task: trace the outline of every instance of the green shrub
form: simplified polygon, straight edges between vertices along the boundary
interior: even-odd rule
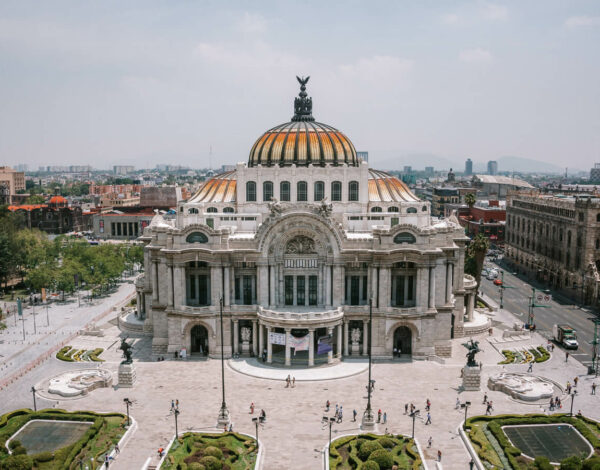
[[[356,441],[355,446],[358,452],[358,449],[359,451],[363,443],[367,442],[366,439],[360,438],[359,437]]]
[[[539,456],[535,458],[534,463],[535,468],[539,470],[554,470],[554,466],[552,465],[547,457],[541,456]]]
[[[58,359],[63,361],[70,362],[74,362],[73,358],[71,356],[75,350],[71,351],[71,346],[65,346],[59,350],[56,356]]]
[[[206,467],[203,465],[197,462],[192,462],[187,466],[187,470],[205,470]]]
[[[372,452],[383,448],[380,443],[376,439],[371,441],[367,441],[362,444],[358,452],[359,458],[364,461],[368,459]]]
[[[211,456],[204,456],[200,461],[200,463],[204,466],[206,470],[221,470],[222,468],[222,462],[215,457]]]
[[[52,452],[40,452],[42,453],[34,454],[33,459],[37,462],[47,462],[51,461],[54,457],[54,456]]]
[[[378,440],[382,447],[386,449],[390,449],[396,446],[396,443],[390,438],[384,437]]]
[[[25,447],[21,446],[18,446],[13,449],[12,450],[12,455],[25,455],[27,452],[25,448]]]
[[[582,466],[582,470],[600,470],[600,456],[596,455],[584,461]]]
[[[31,470],[33,467],[33,461],[30,456],[24,455],[12,455],[2,461],[2,466],[1,468],[9,470]]]
[[[363,464],[361,468],[363,470],[380,470],[378,463],[372,460],[369,460]]]
[[[8,446],[10,450],[12,450],[18,447],[21,447],[22,445],[20,441],[18,440],[11,440]]]
[[[222,460],[223,458],[223,452],[218,448],[213,446],[209,446],[204,449],[204,454],[210,456],[212,456],[218,459],[218,460]]]
[[[561,461],[560,466],[560,470],[581,470],[582,468],[582,463],[581,459],[577,456],[571,456]]]
[[[88,356],[91,361],[96,362],[104,362],[104,360],[99,358],[100,354],[105,350],[102,348],[97,348],[90,352]]]
[[[372,452],[368,459],[368,460],[377,462],[381,470],[386,470],[391,469],[393,463],[393,459],[392,454],[388,451],[384,449],[379,449]]]

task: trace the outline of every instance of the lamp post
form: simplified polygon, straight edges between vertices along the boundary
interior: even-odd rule
[[[176,408],[174,409],[175,427],[175,436],[177,440],[178,438],[178,416],[180,412],[178,408]]]
[[[336,418],[334,417],[323,416],[322,419],[322,423],[329,426],[329,447],[331,446],[332,438],[332,427],[336,420]]]
[[[573,415],[573,411],[574,399],[577,393],[577,390],[573,390],[571,394],[571,401],[570,414],[571,418]]]
[[[257,417],[255,417],[251,419],[253,421],[255,425],[256,441],[256,447],[258,451],[259,445],[258,436],[259,418]]]
[[[416,409],[409,415],[412,419],[413,423],[412,424],[412,438],[414,441],[415,429],[415,422],[416,418],[419,414],[420,410]]]
[[[36,391],[37,391],[33,385],[31,388],[31,390],[33,397],[34,411],[37,411],[36,396]]]
[[[505,289],[515,288],[512,286],[506,286],[504,282],[504,271],[502,270],[500,271],[501,277],[501,285],[499,286],[500,290],[500,309],[503,309],[503,294]]]
[[[217,422],[219,426],[226,426],[229,424],[230,418],[225,399],[225,390],[224,367],[224,344],[223,321],[223,295],[221,294],[219,298],[220,320],[220,330],[221,352],[221,361],[222,383],[222,404],[219,413]]]
[[[465,409],[465,415],[463,427],[463,430],[467,430],[466,429],[467,414],[468,408],[471,404],[471,402],[469,401],[465,401],[465,402],[463,405]]]
[[[126,405],[127,421],[127,425],[129,428],[130,424],[129,407],[132,403],[128,398],[124,398],[124,400],[123,400]]]
[[[362,428],[373,428],[375,425],[375,419],[373,411],[371,407],[372,374],[372,329],[372,307],[373,301],[372,296],[369,300],[369,324],[368,357],[369,361],[368,376],[368,387],[367,385],[368,397],[367,406],[363,414],[362,423]]]

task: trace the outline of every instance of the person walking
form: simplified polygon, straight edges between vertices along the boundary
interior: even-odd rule
[[[460,399],[461,398],[457,397],[455,407],[455,409],[460,409],[460,408],[461,402],[460,404]]]
[[[118,443],[116,443],[114,449],[116,454],[119,454],[120,452],[120,448]]]
[[[565,362],[568,362],[569,354],[569,353],[567,350],[565,353]]]
[[[485,392],[483,400],[483,404],[486,404],[488,400],[487,392],[486,394]]]
[[[594,395],[596,394],[596,384],[594,381],[591,386],[591,394]]]
[[[175,408],[175,403],[173,399],[171,402],[171,407],[170,411],[172,412]]]
[[[425,423],[425,425],[428,425],[432,423],[431,420],[431,416],[429,411],[427,414],[427,419]]]
[[[357,413],[356,409],[353,409],[353,422],[356,422]]]
[[[407,402],[404,406],[405,410],[404,414],[406,414],[404,415],[408,414],[408,406],[409,406]]]
[[[253,414],[254,412],[254,410],[255,406],[253,402],[250,405],[250,414]]]
[[[292,388],[295,388],[295,377],[296,376],[292,377]]]
[[[430,436],[428,440],[428,444],[427,447],[430,448],[431,448],[432,444],[432,436]]]
[[[427,399],[426,402],[426,410],[429,411],[431,406],[431,403],[429,399]]]
[[[179,409],[179,401],[177,398],[175,401],[175,406],[178,411]]]
[[[380,408],[378,411],[378,415],[377,422],[379,423],[381,422],[382,412]]]
[[[578,384],[578,380],[579,380],[577,376],[574,378],[574,385],[576,388]]]
[[[326,402],[325,411],[328,412],[329,412],[330,406],[330,402],[328,399]]]
[[[488,403],[486,409],[486,415],[491,415],[491,403]]]
[[[383,415],[383,424],[386,424],[387,420],[387,412],[384,412]]]
[[[533,361],[530,361],[529,364],[527,372],[530,373],[532,373],[533,369]]]
[[[438,450],[438,462],[441,462],[442,458],[442,451],[440,450]]]

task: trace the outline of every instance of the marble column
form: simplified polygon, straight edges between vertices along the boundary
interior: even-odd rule
[[[253,354],[256,358],[258,355],[258,342],[257,335],[258,337],[257,326],[257,320],[252,320],[252,348]]]
[[[337,357],[341,359],[342,357],[342,353],[343,333],[343,324],[341,323],[337,325]],[[347,345],[344,341],[344,345],[347,346]]]
[[[167,297],[168,307],[172,308],[174,304],[173,281],[173,266],[171,265],[167,265],[167,272],[168,292]]]
[[[158,262],[153,260],[152,265],[152,297],[153,303],[158,303],[159,296],[158,273]]]
[[[348,356],[349,354],[349,321],[345,320],[347,321],[344,321],[344,353],[343,351],[344,356]]]
[[[269,278],[268,273],[268,265],[261,265],[258,267],[257,286],[257,300],[260,305],[265,306],[269,304],[268,287]]]
[[[468,295],[467,317],[467,321],[472,322],[473,320],[474,314],[475,300],[476,296],[474,293]]]
[[[435,307],[435,267],[429,267],[429,291],[428,289],[429,294],[428,307],[430,309],[434,309]]]
[[[291,348],[289,338],[290,333],[291,335],[291,329],[286,327],[285,332],[285,365],[290,367],[291,363]]]
[[[258,324],[258,330],[259,336],[258,345],[259,349],[258,354],[261,358],[264,350],[264,328],[259,322]]]
[[[314,329],[309,328],[309,346],[308,361],[308,365],[310,366],[314,366]]]
[[[138,314],[138,318],[141,318],[141,296],[139,291],[136,291],[136,307]]]
[[[453,275],[453,263],[449,262],[448,262],[446,266],[446,287],[445,302],[448,306],[451,302],[452,297]]]
[[[269,305],[274,306],[276,305],[275,295],[276,291],[276,287],[275,274],[276,267],[273,265],[271,266],[270,267],[270,298]]]
[[[233,324],[234,348],[234,354],[239,354],[239,321],[237,320],[233,320]]]
[[[267,343],[267,363],[272,363],[272,345],[269,339],[269,335],[271,331],[271,327],[269,326],[267,326],[267,339],[266,337]]]
[[[326,297],[324,303],[328,306],[332,305],[332,293],[331,270],[331,265],[327,264],[325,267],[325,271]]]
[[[369,331],[369,321],[367,320],[363,320],[363,346],[362,355],[367,357],[368,353],[368,349]]]
[[[332,363],[333,361],[333,349],[328,352],[328,363]],[[331,336],[332,338],[332,344],[333,342],[333,327],[328,327],[327,330],[327,334]],[[332,345],[333,347],[333,344]]]
[[[370,296],[372,297],[373,301],[373,305],[374,309],[379,307],[378,288],[378,268],[374,266],[371,270],[371,291]]]
[[[224,269],[224,306],[228,307],[231,305],[230,290],[230,271],[229,266],[225,266]]]

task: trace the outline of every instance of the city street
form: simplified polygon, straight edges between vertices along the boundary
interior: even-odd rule
[[[554,299],[546,305],[549,307],[534,309],[534,321],[537,332],[550,339],[552,335],[552,328],[554,324],[566,323],[572,326],[577,332],[579,346],[578,350],[573,350],[569,353],[585,365],[591,365],[593,348],[591,344],[594,336],[594,323],[588,319],[596,315],[589,309],[582,310],[577,304],[567,303],[562,298]],[[504,289],[503,307],[522,319],[523,323],[527,323],[532,284],[527,281],[524,275],[515,276],[512,271],[501,260],[498,264],[486,262],[486,265],[492,266],[504,271],[504,283],[508,288]],[[500,304],[500,287],[493,284],[493,281],[482,278],[480,290]],[[537,292],[541,286],[534,283]]]

